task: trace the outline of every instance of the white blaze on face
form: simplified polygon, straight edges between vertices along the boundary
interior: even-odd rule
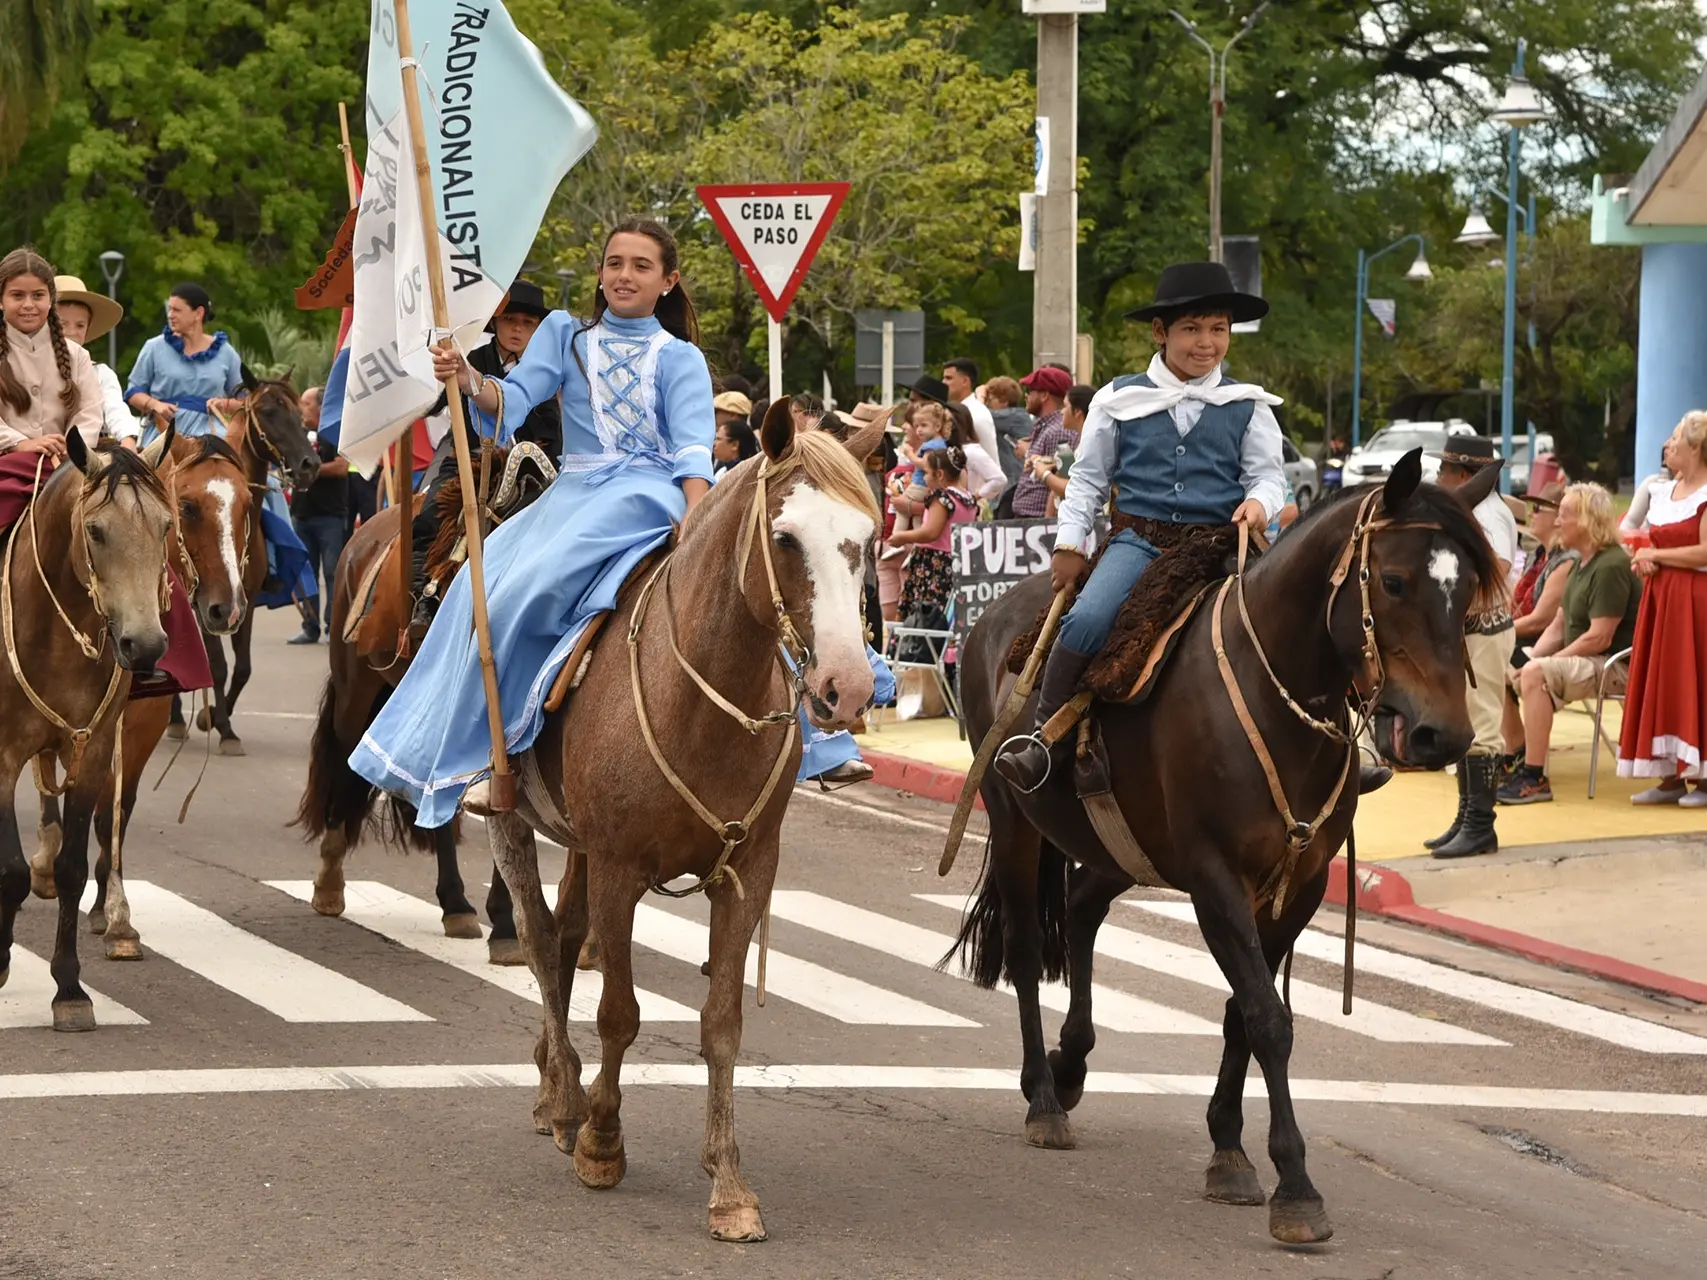
[[[803,480],[792,489],[772,523],[776,532],[789,534],[800,544],[811,589],[810,607],[814,636],[815,686],[834,679],[838,687],[863,703],[869,695],[871,673],[865,654],[862,599],[864,550],[875,531],[874,521],[863,511],[828,496]]]
[[[235,483],[225,478],[217,478],[207,482],[206,489],[215,500],[219,547],[228,577],[229,591],[234,600],[242,595],[242,586],[233,516],[236,493]]]
[[[1459,578],[1460,563],[1455,551],[1443,548],[1437,548],[1431,552],[1428,567],[1428,576],[1440,586],[1448,611],[1452,606],[1454,591]]]

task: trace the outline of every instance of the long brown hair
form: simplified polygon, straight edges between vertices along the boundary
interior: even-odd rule
[[[684,281],[678,280],[677,284],[658,300],[654,312],[661,326],[674,336],[697,346],[699,342],[699,329],[696,313]],[[663,225],[653,220],[631,218],[615,226],[608,234],[600,258],[600,265],[612,239],[619,234],[639,234],[651,239],[659,247],[661,267],[666,275],[679,271],[679,253],[676,239]],[[600,283],[595,289],[592,323],[596,324],[603,317],[608,305]]]
[[[74,380],[68,344],[63,332],[57,310],[56,269],[31,246],[21,246],[0,259],[0,294],[13,279],[27,275],[42,280],[50,293],[47,325],[61,382],[60,399],[66,412],[67,426],[81,405],[80,391]],[[20,413],[28,412],[33,402],[31,395],[18,379],[10,363],[9,338],[4,324],[0,324],[0,398]]]

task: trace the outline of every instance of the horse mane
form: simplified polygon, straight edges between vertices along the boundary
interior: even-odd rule
[[[91,456],[99,456],[105,464],[100,472],[89,478],[68,463],[59,466],[43,487],[43,492],[63,475],[74,475],[82,486],[81,491],[85,496],[93,495],[101,489],[100,506],[114,501],[120,484],[128,479],[139,489],[157,498],[162,504],[169,504],[170,500],[164,484],[157,473],[138,452],[124,449],[114,444],[100,444],[90,451]]]
[[[215,459],[227,462],[241,470],[243,465],[241,460],[224,438],[210,432],[204,435],[193,438],[196,449],[195,455],[185,465],[192,466]]]
[[[862,467],[842,443],[826,432],[810,430],[795,433],[788,455],[780,462],[771,462],[766,482],[781,482],[801,471],[818,490],[867,514],[881,528],[881,516]],[[755,476],[766,456],[762,452],[736,465],[686,519],[681,530],[684,539],[723,501],[734,501],[727,494],[745,487],[746,479]]]

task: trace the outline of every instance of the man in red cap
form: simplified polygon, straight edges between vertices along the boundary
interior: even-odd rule
[[[1041,518],[1046,515],[1049,493],[1047,486],[1031,469],[1029,460],[1040,457],[1053,459],[1061,445],[1077,446],[1077,440],[1064,426],[1064,410],[1066,398],[1073,384],[1071,374],[1057,366],[1047,365],[1034,370],[1020,382],[1027,392],[1026,410],[1037,419],[1028,444],[1027,463],[1015,490],[1012,507],[1014,516],[1020,518]]]

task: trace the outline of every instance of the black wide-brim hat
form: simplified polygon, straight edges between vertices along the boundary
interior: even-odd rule
[[[1226,312],[1235,324],[1263,319],[1269,312],[1269,304],[1263,298],[1237,291],[1225,264],[1210,262],[1194,262],[1171,265],[1164,269],[1157,284],[1155,300],[1147,306],[1125,313],[1124,319],[1148,321],[1185,308],[1207,312]]]
[[[1449,438],[1444,449],[1437,452],[1431,452],[1428,456],[1440,462],[1453,464],[1475,471],[1487,466],[1503,462],[1491,438],[1474,435],[1458,435]]]
[[[532,315],[542,320],[550,313],[542,289],[538,285],[519,279],[514,282],[493,316],[514,313]],[[492,329],[489,321],[487,328]]]
[[[908,390],[920,395],[926,399],[945,406],[949,404],[948,388],[945,381],[926,374],[917,379]]]

